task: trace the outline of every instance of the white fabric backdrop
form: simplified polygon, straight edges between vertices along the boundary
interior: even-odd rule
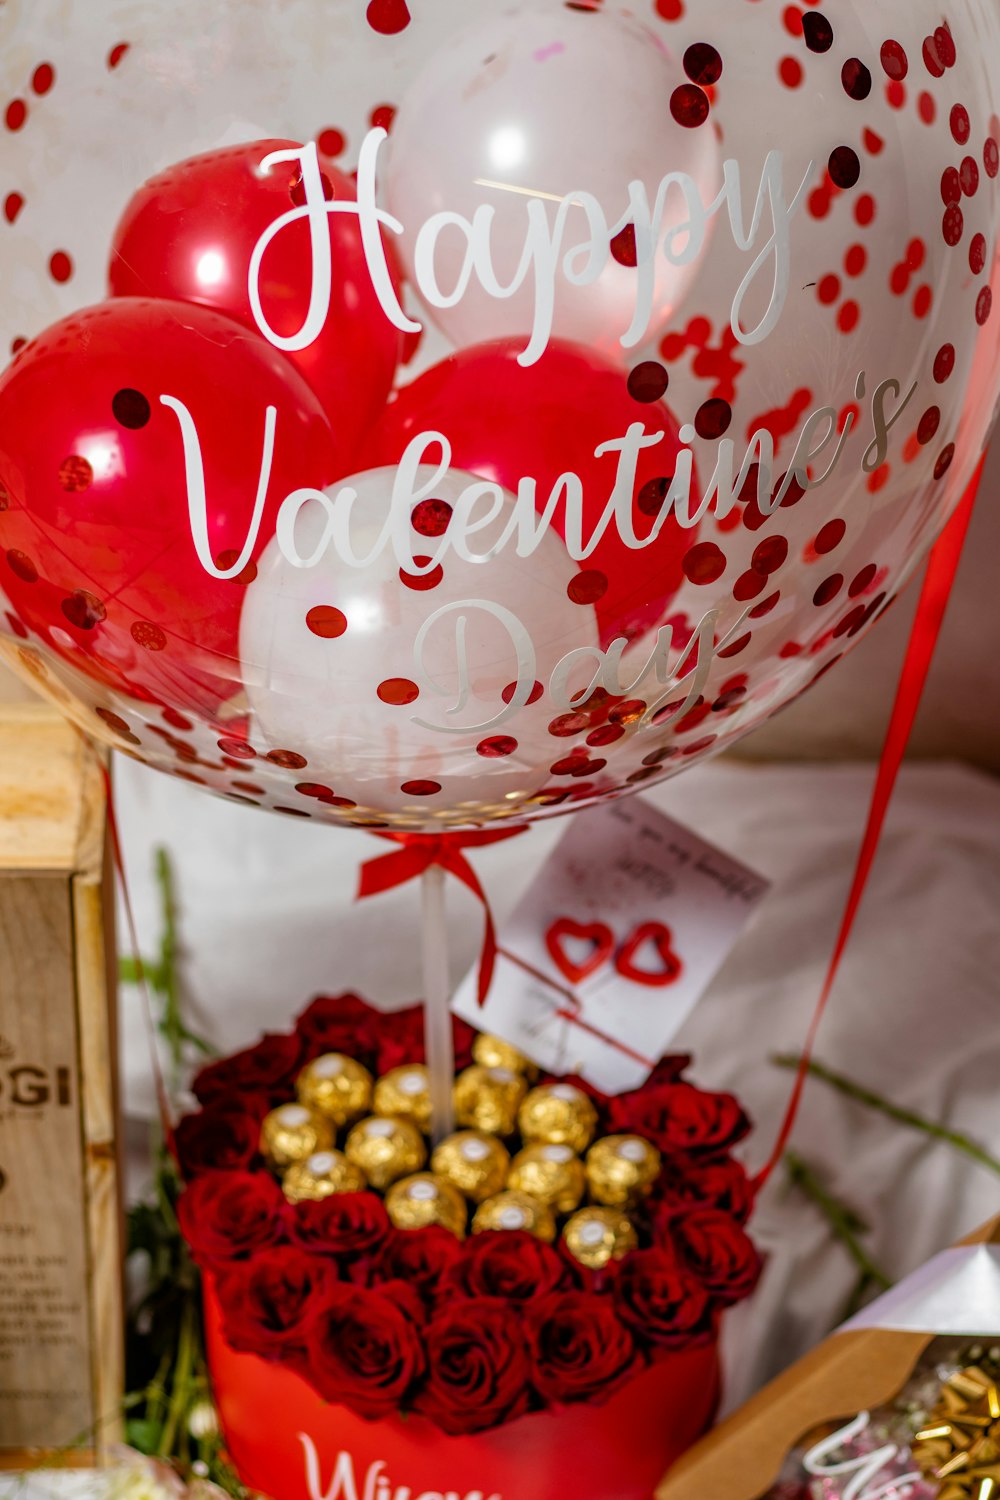
[[[367,834],[315,828],[216,800],[127,762],[117,772],[126,857],[144,949],[152,947],[158,932],[157,898],[150,875],[155,844],[169,846],[178,872],[188,984],[199,1022],[225,1050],[286,1024],[315,992],[353,988],[388,1008],[420,997],[419,898],[416,885],[353,905],[357,865],[381,847]],[[905,769],[869,894],[821,1037],[821,1058],[865,1084],[976,1136],[1000,1152],[1000,784],[967,768],[930,764]],[[747,1157],[758,1165],[772,1142],[791,1081],[767,1060],[774,1050],[799,1048],[825,970],[851,874],[873,776],[872,766],[715,765],[691,772],[649,794],[650,800],[770,877],[775,884],[758,917],[678,1040],[696,1053],[696,1080],[740,1092],[758,1124]],[[1000,1208],[1000,1179],[814,1083],[808,1092],[795,1147],[873,1226],[868,1247],[892,1275],[900,1276]],[[732,1315],[727,1332],[730,1403],[737,1402],[834,1326],[856,1279],[852,1266],[814,1209],[778,1175],[765,1195],[753,1227],[770,1260],[757,1298]],[[566,824],[561,819],[538,826],[526,837],[472,855],[500,921]],[[138,1141],[154,1105],[137,992],[123,991],[126,1103]],[[482,926],[476,903],[451,881],[449,917],[455,979],[476,956]]]

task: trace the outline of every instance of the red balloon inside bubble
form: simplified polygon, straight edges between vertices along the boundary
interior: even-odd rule
[[[297,150],[297,142],[270,138],[190,158],[149,179],[133,196],[116,230],[108,275],[113,295],[169,298],[212,307],[259,333],[249,297],[248,271],[255,246],[276,220],[306,205],[301,168],[294,162],[275,163],[265,172],[260,165],[270,153]],[[343,447],[353,446],[387,400],[402,350],[402,336],[386,316],[375,292],[364,251],[356,212],[328,212],[332,272],[330,309],[321,333],[308,347],[285,355],[319,398]],[[299,333],[307,317],[314,273],[309,224],[304,213],[276,234],[261,259],[259,285],[262,311],[271,329],[285,339]],[[324,195],[329,203],[354,204],[354,183],[321,153],[319,159]]]
[[[272,536],[281,499],[299,486],[327,484],[343,470],[343,460],[318,401],[280,353],[211,310],[164,301],[123,298],[76,314],[51,327],[17,357],[0,382],[0,488],[5,494],[0,582],[24,624],[84,673],[138,697],[209,714],[240,691],[238,624],[245,587],[255,573],[253,563]],[[258,534],[247,567],[228,581],[211,576],[196,552],[188,500],[198,483],[188,472],[180,415],[160,398],[180,403],[189,415],[203,470],[208,547],[220,572],[235,565],[249,535],[264,455],[266,408],[276,408],[273,460]]]
[[[427,372],[398,394],[373,434],[364,457],[369,467],[397,463],[411,440],[425,432],[441,432],[452,446],[452,466],[493,480],[514,493],[524,477],[537,481],[537,510],[543,513],[560,476],[572,471],[582,484],[582,536],[585,544],[605,517],[619,474],[619,454],[613,450],[597,456],[595,450],[620,439],[637,423],[657,442],[641,450],[633,475],[628,470],[624,512],[632,517],[637,536],[645,539],[655,527],[667,502],[681,446],[677,422],[660,398],[668,381],[659,365],[640,366],[640,379],[630,379],[601,355],[582,346],[555,339],[535,365],[524,367],[517,362],[525,340],[486,343],[460,352]],[[654,543],[639,550],[627,546],[613,516],[593,550],[580,564],[576,602],[594,605],[602,644],[643,634],[663,623],[682,578],[682,557],[695,539],[695,530],[682,528],[671,513]],[[566,539],[566,508],[556,505],[552,526]]]

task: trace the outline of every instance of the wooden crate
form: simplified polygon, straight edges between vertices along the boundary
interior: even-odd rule
[[[95,1453],[118,1439],[123,1372],[122,1224],[118,1165],[113,904],[106,831],[104,785],[97,752],[54,711],[41,705],[9,705],[0,709],[0,1465],[20,1462],[27,1451],[81,1448]]]

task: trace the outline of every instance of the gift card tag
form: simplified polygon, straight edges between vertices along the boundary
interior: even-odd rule
[[[529,887],[499,937],[500,949],[486,1005],[478,1006],[475,973],[465,977],[454,1000],[453,1010],[478,1028],[509,1041],[549,1072],[579,1074],[604,1092],[618,1093],[641,1085],[665,1050],[720,967],[769,886],[765,879],[638,798],[602,805],[575,820]]]

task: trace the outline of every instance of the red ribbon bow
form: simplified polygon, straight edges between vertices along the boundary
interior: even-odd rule
[[[489,902],[474,870],[462,852],[466,848],[480,847],[503,841],[528,831],[525,825],[494,830],[436,835],[386,834],[375,835],[401,845],[399,849],[366,861],[360,869],[357,900],[384,892],[421,876],[431,867],[437,865],[461,881],[483,905],[485,916],[485,929],[479,964],[477,995],[480,1007],[485,1003],[494,970],[497,948],[495,929]]]

